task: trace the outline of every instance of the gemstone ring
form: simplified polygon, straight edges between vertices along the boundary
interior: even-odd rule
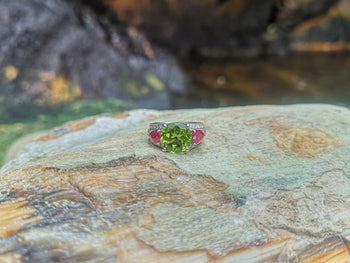
[[[166,122],[164,123],[160,122],[150,123],[148,132],[150,140],[153,144],[161,148],[165,152],[173,153],[175,154],[183,152],[187,152],[199,145],[205,135],[205,129],[203,124],[199,122]]]

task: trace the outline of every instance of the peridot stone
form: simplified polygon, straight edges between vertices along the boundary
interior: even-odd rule
[[[184,123],[174,122],[174,123],[170,123],[161,131],[160,140],[161,146],[165,148],[167,152],[174,153],[178,153],[186,151],[186,150],[191,144],[192,139],[191,132]]]

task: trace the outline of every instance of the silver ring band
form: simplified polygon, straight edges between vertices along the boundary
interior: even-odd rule
[[[186,125],[191,131],[196,130],[200,130],[205,133],[205,129],[203,123],[199,122],[180,122]],[[166,127],[167,123],[168,124],[173,122],[153,122],[155,123],[150,123],[149,130],[149,132],[155,130],[161,130]]]

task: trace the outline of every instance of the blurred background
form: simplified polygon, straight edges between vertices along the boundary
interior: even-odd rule
[[[137,108],[165,109],[230,106],[257,104],[326,103],[350,106],[350,0],[95,0],[0,0],[0,165],[9,145],[20,136],[59,125],[64,122],[95,114],[121,111]]]

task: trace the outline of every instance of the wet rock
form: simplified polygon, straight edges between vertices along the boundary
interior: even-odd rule
[[[166,108],[171,105],[169,92],[183,92],[186,88],[186,79],[174,58],[165,51],[149,43],[146,37],[136,29],[126,27],[115,18],[109,17],[107,11],[101,15],[90,6],[78,1],[49,0],[45,1],[29,0],[23,1],[0,1],[0,69],[1,73],[0,82],[1,88],[0,97],[1,101],[12,98],[18,101],[33,101],[37,104],[57,104],[62,102],[85,98],[109,98],[113,97],[135,101],[146,107]]]
[[[294,51],[323,52],[345,51],[350,50],[350,14],[346,14],[343,10],[337,9],[333,9],[327,14],[305,22],[301,24],[292,31],[291,36],[290,49]]]
[[[151,40],[169,47],[180,54],[193,54],[212,57],[236,57],[257,56],[269,53],[284,55],[288,52],[289,34],[297,25],[323,14],[326,14],[329,9],[338,3],[333,0],[314,0],[300,1],[292,0],[270,1],[252,1],[230,0],[223,1],[213,0],[198,1],[194,0],[188,1],[136,1],[105,0],[116,13],[121,20],[142,30],[149,36]]]
[[[137,110],[114,115],[95,116],[69,123],[41,134],[22,147],[0,170],[0,260],[32,262],[82,261],[89,262],[313,262],[347,262],[350,220],[350,165],[347,159],[350,148],[350,110],[328,105],[295,105],[291,106],[266,106],[170,111]],[[185,154],[174,155],[166,153],[149,143],[146,131],[150,121],[182,121],[189,120],[205,122],[207,133],[201,146]]]
[[[288,30],[293,28],[303,22],[311,18],[327,13],[328,10],[338,2],[333,0],[308,0],[304,1],[290,0],[284,0],[280,1],[277,1],[278,5],[278,12],[276,20],[276,23],[283,28]]]
[[[268,25],[270,16],[274,2],[273,0],[261,1],[257,0],[249,1],[234,0],[222,1],[212,0],[198,1],[194,0],[186,1],[141,1],[135,0],[129,1],[106,0],[117,14],[120,19],[143,30],[152,40],[167,46],[173,50],[181,54],[187,54],[193,52],[201,55],[218,57],[225,56],[256,56],[262,52],[263,42],[263,35]]]
[[[280,1],[278,5],[278,10],[275,22],[268,27],[266,38],[269,42],[269,51],[273,53],[285,54],[289,51],[296,52],[341,52],[350,50],[350,14],[349,3],[347,0],[335,1],[296,1],[293,0],[289,1]]]
[[[350,2],[346,0],[340,0],[336,7],[343,11],[346,15],[350,15]]]

